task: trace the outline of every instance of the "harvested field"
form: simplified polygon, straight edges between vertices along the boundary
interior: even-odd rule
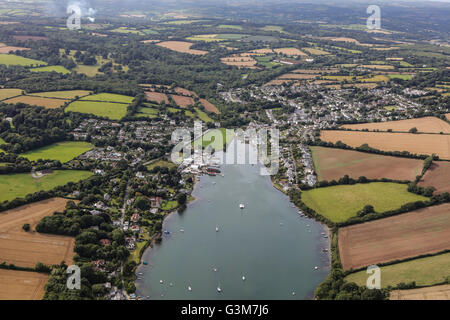
[[[29,41],[27,40],[35,41],[44,40],[44,41],[48,40],[48,38],[43,36],[38,36],[20,35],[16,35],[12,37],[16,40],[23,41]]]
[[[19,51],[30,50],[30,48],[21,47],[9,46],[0,46],[0,53],[3,54],[7,54],[11,52]]]
[[[95,101],[108,102],[119,103],[128,104],[132,102],[134,98],[134,97],[117,94],[105,93],[102,93],[98,94],[86,96],[80,99],[82,101]]]
[[[446,119],[450,121],[450,113],[448,113],[444,116],[446,116]]]
[[[393,70],[394,68],[394,66],[388,65],[360,65],[359,67],[368,69],[385,70]]]
[[[54,109],[58,108],[62,106],[67,102],[70,102],[70,100],[48,98],[31,96],[21,96],[10,99],[3,101],[6,103],[16,104],[19,103],[23,103],[27,104],[31,106],[38,106],[43,107],[49,109]]]
[[[236,66],[240,68],[242,67],[251,68],[256,68],[255,65],[257,64],[257,60],[256,60],[249,56],[236,55],[232,55],[224,58],[221,58],[222,63],[232,66]]]
[[[450,264],[450,253],[446,253],[410,260],[405,262],[397,263],[381,267],[381,285],[383,289],[389,286],[394,287],[401,283],[410,283],[414,281],[419,286],[425,286],[438,285],[444,282],[449,275],[448,267]],[[364,269],[355,273],[352,273],[344,279],[349,282],[354,282],[360,286],[365,286],[368,276],[367,272]]]
[[[216,113],[216,114],[220,114],[220,112],[215,105],[214,105],[205,99],[200,99],[200,103],[204,106],[206,111]]]
[[[433,163],[422,179],[419,183],[419,186],[425,187],[432,186],[436,188],[436,193],[439,194],[446,192],[450,192],[450,162],[443,162],[439,161]]]
[[[314,55],[328,55],[329,53],[329,52],[322,50],[314,48],[303,48],[303,50],[308,52],[309,54]]]
[[[337,180],[347,175],[352,178],[356,179],[362,176],[372,179],[377,179],[386,178],[394,180],[407,180],[412,181],[421,173],[423,166],[423,161],[419,160],[378,155],[348,150],[320,147],[311,147],[314,165],[320,181],[325,180],[329,181],[333,180]],[[449,175],[450,173],[450,165],[449,167]]]
[[[289,74],[285,74],[279,77],[279,79],[288,79],[305,80],[314,79],[318,76],[314,74],[303,74],[291,73],[287,73]]]
[[[45,274],[34,272],[30,272],[0,269],[0,300],[40,300],[43,298],[45,290],[45,285],[50,277]]]
[[[176,93],[180,94],[181,95],[193,97],[197,97],[197,94],[195,92],[182,88],[178,87],[174,89]]]
[[[417,210],[412,212],[361,224],[345,227],[339,229],[339,248],[341,260],[344,270],[356,269],[371,265],[410,258],[417,256],[436,253],[450,249],[450,203],[441,205]]]
[[[376,132],[335,131],[329,130],[323,130],[321,133],[321,140],[336,143],[337,141],[341,141],[346,144],[353,147],[359,147],[364,144],[367,144],[373,148],[385,151],[407,151],[413,154],[422,154],[429,155],[436,154],[442,159],[450,160],[450,135],[424,134],[394,133]]]
[[[163,93],[154,92],[146,91],[145,94],[148,101],[159,103],[166,102],[164,103],[169,103],[169,101],[167,95]]]
[[[390,300],[450,300],[450,285],[444,285],[440,286],[436,286],[425,288],[416,289],[408,290],[395,290],[390,293]]]
[[[22,90],[20,89],[0,89],[0,101],[13,97],[18,96],[22,94]]]
[[[277,54],[281,54],[289,56],[307,56],[307,54],[300,50],[296,48],[281,48],[277,49],[274,49],[274,50]]]
[[[170,95],[170,96],[175,102],[179,107],[184,108],[188,107],[188,106],[196,104],[193,98],[184,96],[176,95]]]
[[[408,132],[412,128],[417,128],[418,132],[427,133],[450,133],[450,124],[438,118],[434,117],[425,117],[423,118],[411,119],[405,120],[382,122],[358,124],[345,125],[341,127],[349,129],[356,130],[360,130],[367,129],[373,131],[373,130],[386,131],[390,129],[396,132]]]
[[[190,49],[193,44],[193,43],[189,42],[179,41],[167,41],[163,42],[157,43],[157,45],[174,51],[196,55],[204,55],[208,53],[207,51]]]
[[[64,260],[69,266],[73,261],[75,239],[70,237],[42,234],[33,231],[41,219],[52,214],[57,211],[63,211],[68,200],[61,198],[53,198],[23,206],[0,213],[0,260],[10,264],[23,267],[34,267],[37,262],[41,262],[47,265],[59,264]],[[32,231],[26,232],[21,228],[26,223],[30,224]]]

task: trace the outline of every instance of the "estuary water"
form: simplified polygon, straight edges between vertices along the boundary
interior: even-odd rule
[[[273,187],[269,176],[260,176],[260,168],[256,165],[224,165],[221,169],[224,176],[201,176],[192,194],[196,198],[183,213],[174,213],[165,220],[163,228],[171,234],[164,234],[162,243],[144,252],[143,261],[149,264],[138,267],[137,295],[148,299],[203,299],[209,300],[230,299],[257,300],[280,299],[312,299],[315,288],[326,278],[330,270],[329,253],[322,250],[329,248],[328,230],[318,222],[300,215],[287,196]],[[240,209],[240,204],[244,204],[246,209]]]

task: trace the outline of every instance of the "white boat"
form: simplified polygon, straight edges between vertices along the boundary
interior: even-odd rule
[[[219,228],[220,227],[216,226],[216,232],[219,232]]]
[[[163,280],[160,280],[160,284],[163,284]]]
[[[173,287],[173,283],[170,283],[169,286],[172,287]]]
[[[180,232],[183,233],[184,231],[184,229],[180,229]]]
[[[220,294],[222,291],[223,290],[219,287],[221,286],[217,287],[217,290]]]
[[[296,294],[296,292],[292,292],[292,295],[295,296]]]
[[[242,276],[242,281],[245,281],[246,279],[246,277],[244,276]]]
[[[315,268],[314,266],[314,270],[318,270],[320,268],[316,266]]]
[[[213,271],[216,272],[218,271],[217,268],[213,268]]]
[[[192,289],[189,285],[188,290],[188,291],[192,291]]]
[[[239,208],[240,206],[240,209],[244,209],[245,207],[245,205],[244,204],[240,204]]]

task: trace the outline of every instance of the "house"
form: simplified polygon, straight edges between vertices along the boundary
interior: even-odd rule
[[[154,197],[150,197],[151,207],[154,208],[160,208],[163,200],[161,197],[155,196]]]
[[[136,225],[134,225],[130,227],[131,231],[135,232],[139,232],[140,231],[140,227]]]
[[[101,259],[99,260],[93,261],[92,264],[93,264],[95,269],[99,270],[103,269],[102,268],[105,264],[105,260]]]
[[[132,222],[136,223],[138,222],[140,218],[139,214],[136,213],[132,215],[131,220]]]
[[[108,246],[111,245],[111,241],[108,239],[101,239],[100,242],[100,244],[104,246]]]

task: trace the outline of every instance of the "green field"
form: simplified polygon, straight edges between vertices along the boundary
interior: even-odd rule
[[[176,167],[177,167],[177,165],[171,162],[163,160],[155,160],[157,161],[153,161],[147,164],[147,169],[151,171],[152,170],[156,167],[160,167],[162,168],[166,167],[170,169]]]
[[[129,96],[107,93],[99,93],[101,94],[97,94],[84,97],[79,100],[84,101],[98,101],[107,102],[124,103],[128,104],[132,102],[134,98]]]
[[[387,266],[381,267],[381,283],[382,287],[395,286],[401,283],[410,283],[414,281],[420,286],[426,286],[439,284],[445,280],[450,274],[449,265],[450,267],[450,253],[448,253],[430,257],[422,258]],[[347,281],[356,283],[360,286],[365,286],[368,276],[365,270],[351,274],[344,279]]]
[[[94,148],[94,145],[86,142],[80,142],[70,141],[68,142],[60,142],[24,153],[20,155],[32,161],[36,161],[40,159],[51,160],[58,160],[62,163],[65,163]]]
[[[22,90],[20,89],[0,89],[0,101],[4,100],[21,95],[22,94]]]
[[[0,64],[6,65],[9,66],[13,65],[24,66],[43,66],[47,65],[47,63],[42,61],[31,59],[26,58],[19,56],[11,54],[0,54]]]
[[[32,93],[29,95],[35,96],[51,98],[70,99],[74,99],[77,97],[82,97],[86,96],[90,94],[90,91],[82,90],[70,90],[68,91],[60,91],[44,92]]]
[[[403,205],[411,202],[428,200],[428,198],[407,192],[407,185],[394,183],[389,183],[377,182],[375,183],[348,185],[342,185],[309,190],[302,193],[302,201],[310,208],[334,222],[343,222],[354,216],[367,205],[372,205],[376,212],[384,212],[397,209]]]
[[[410,80],[414,77],[411,75],[394,74],[390,74],[387,76],[391,79],[397,79],[406,80]]]
[[[224,145],[228,145],[233,139],[234,138],[234,134],[227,134],[225,128],[218,128],[220,129],[215,129],[211,130],[205,134],[203,135],[202,140],[199,139],[193,142],[194,146],[201,142],[203,147],[206,147],[210,145],[213,147],[215,151],[220,151],[224,149]],[[217,134],[221,134],[223,138],[223,145],[222,143],[221,145],[219,140],[215,140],[215,135],[219,135]]]
[[[30,69],[30,71],[35,72],[55,72],[63,74],[69,74],[72,72],[62,66],[46,66],[48,67],[44,67],[34,68]]]
[[[135,115],[137,117],[141,117],[154,118],[159,114],[159,110],[151,107],[141,107]]]
[[[10,201],[16,198],[22,198],[29,194],[32,194],[39,191],[49,191],[55,188],[55,187],[64,185],[70,182],[75,182],[75,183],[88,178],[94,174],[88,171],[59,170],[40,178],[33,178],[30,173],[1,175],[0,184],[0,203],[7,200]]]
[[[217,28],[222,29],[230,29],[239,30],[243,30],[242,26],[236,25],[230,25],[220,24],[222,25],[218,25]]]
[[[198,108],[195,108],[196,113],[199,119],[204,122],[214,122],[214,120],[210,118],[207,114]]]
[[[106,102],[84,101],[75,101],[70,104],[65,110],[67,112],[77,112],[81,113],[92,114],[96,116],[108,118],[112,120],[120,120],[126,115],[128,104]]]

